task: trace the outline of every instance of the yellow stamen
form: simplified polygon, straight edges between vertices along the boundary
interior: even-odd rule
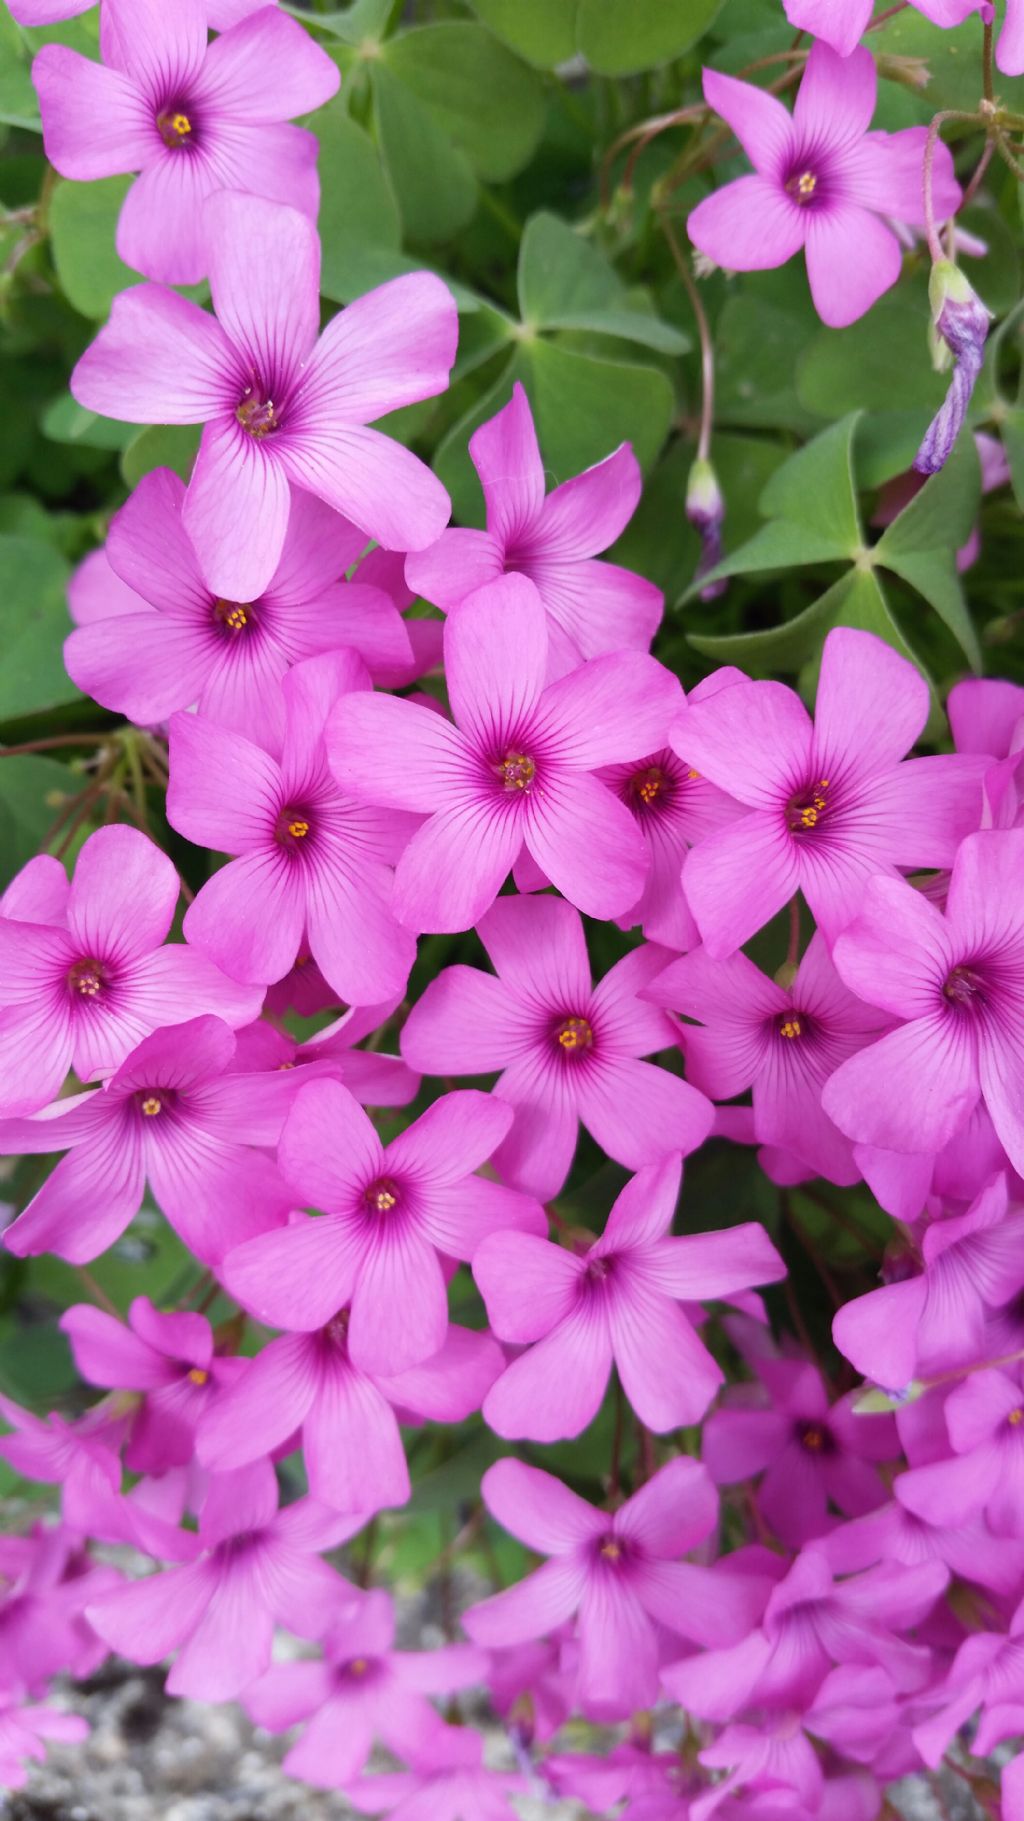
[[[365,1199],[369,1207],[373,1210],[380,1213],[388,1212],[396,1206],[398,1201],[398,1193],[395,1185],[387,1181],[381,1181],[371,1185],[367,1190]]]
[[[694,769],[688,769],[687,776],[688,780],[693,781],[699,780],[700,774]]]
[[[570,1053],[591,1047],[593,1040],[593,1030],[588,1020],[578,1016],[572,1016],[563,1021],[556,1031],[557,1041],[562,1048]]]
[[[304,838],[309,832],[309,823],[305,819],[299,818],[295,818],[288,823],[287,828],[287,832],[293,837],[297,839]]]
[[[813,1427],[808,1427],[802,1434],[801,1439],[803,1446],[810,1451],[817,1452],[823,1448],[824,1437],[820,1429]]]
[[[102,989],[103,979],[100,964],[91,959],[82,959],[74,964],[68,973],[68,983],[71,989],[84,998],[92,998],[98,995]]]
[[[602,1544],[600,1551],[601,1556],[606,1559],[612,1561],[616,1561],[620,1559],[622,1553],[620,1544],[613,1538],[611,1538]]]
[[[497,769],[498,775],[506,791],[526,791],[531,787],[536,771],[535,762],[527,755],[519,753],[508,753],[498,764]]]
[[[193,129],[191,119],[185,112],[178,110],[163,110],[157,117],[156,126],[166,146],[173,148],[179,146],[192,135]]]
[[[187,1376],[191,1382],[199,1387],[208,1383],[209,1375],[208,1371],[198,1368],[191,1368]]]
[[[1020,1425],[1024,1420],[1024,1409],[1018,1407],[1011,1410],[1008,1414],[1007,1420],[1010,1425],[1015,1427]]]
[[[142,1101],[141,1108],[143,1114],[149,1117],[153,1117],[159,1114],[162,1109],[162,1101],[158,1096],[150,1094]]]
[[[816,191],[818,179],[816,174],[808,169],[789,179],[786,185],[786,190],[801,204],[805,203],[813,197]]]
[[[364,1676],[368,1668],[368,1663],[366,1659],[362,1658],[358,1658],[351,1661],[349,1666],[352,1674],[357,1677]]]
[[[249,622],[248,604],[237,603],[219,599],[215,604],[214,612],[217,619],[231,630],[236,632],[241,630],[247,626]]]
[[[788,1039],[795,1039],[801,1036],[802,1028],[799,1018],[795,1016],[785,1018],[784,1022],[779,1026],[779,1034]]]

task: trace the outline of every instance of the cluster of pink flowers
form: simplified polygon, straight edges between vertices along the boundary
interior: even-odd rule
[[[1024,1684],[1024,690],[999,682],[960,682],[948,700],[955,752],[912,758],[933,704],[917,669],[871,633],[838,627],[825,638],[813,717],[795,690],[723,667],[688,694],[650,651],[663,603],[650,583],[602,558],[636,508],[641,475],[629,446],[551,490],[523,389],[471,438],[487,529],[448,529],[449,499],[430,469],[370,423],[446,388],[458,338],[454,300],[431,273],[399,277],[320,323],[316,179],[309,135],[288,123],[332,94],[338,70],[293,18],[266,5],[102,0],[101,65],[49,46],[35,62],[49,156],[72,178],[139,171],[120,220],[119,250],[148,280],[123,292],[71,381],[81,405],[126,421],[204,426],[189,484],[160,469],[144,478],[74,581],[67,665],[102,706],[168,735],[171,827],[227,861],[212,871],[169,942],[180,886],[172,862],[138,829],[104,826],[84,841],[70,881],[54,858],[31,860],[0,902],[0,1150],[61,1157],[3,1235],[8,1251],[88,1265],[118,1240],[148,1197],[239,1315],[215,1328],[197,1308],[76,1304],[61,1321],[83,1381],[103,1393],[80,1417],[41,1419],[4,1400],[0,1455],[21,1474],[60,1487],[60,1519],[0,1543],[0,1780],[14,1785],[47,1737],[79,1738],[82,1722],[43,1703],[54,1674],[86,1675],[112,1650],[145,1665],[171,1658],[170,1693],[242,1704],[271,1732],[300,1727],[285,1768],[374,1815],[500,1820],[516,1792],[546,1790],[644,1821],[874,1821],[892,1779],[936,1765],[977,1715],[976,1751],[1021,1733]],[[821,27],[792,119],[778,101],[708,72],[706,92],[759,166],[691,216],[693,240],[725,265],[773,265],[805,245],[813,293],[826,322],[848,322],[896,278],[899,244],[878,214],[919,219],[921,134],[870,135],[875,64],[837,31],[863,7],[787,3],[794,21]],[[390,1594],[349,1581],[328,1556],[411,1495],[401,1427],[461,1423],[478,1412],[495,1441],[481,1490],[489,1516],[543,1562],[462,1615],[469,1643],[397,1651]],[[867,1185],[893,1223],[879,1287],[838,1311],[833,1338],[850,1367],[838,1396],[802,1340],[772,1337],[760,1291],[786,1274],[764,1226],[730,1207],[714,1232],[673,1232],[685,1159],[713,1137],[752,1146],[773,1184]],[[601,1409],[613,1373],[639,1434],[626,1497],[618,1443],[602,1508],[508,1447],[578,1438]],[[558,1211],[583,1126],[623,1184],[600,1233]],[[490,966],[450,965],[405,1003],[419,936],[475,931]],[[452,1697],[487,1689],[514,1751],[497,1767]],[[558,1735],[571,1717],[625,1729],[601,1757],[567,1748]],[[617,924],[626,953],[595,982],[584,918]],[[741,951],[787,907],[793,913],[770,976]],[[148,1553],[155,1570],[134,1580],[89,1555],[92,1540]],[[427,1109],[385,1142],[366,1108],[407,1108],[429,1077]],[[452,1323],[448,1286],[469,1271],[487,1325]],[[1024,1818],[1024,1758],[1003,1775],[1007,1821]],[[70,16],[84,0],[18,0],[24,20]],[[278,1626],[316,1647],[295,1660],[271,1661]],[[283,1018],[331,1011],[335,1021],[300,1042]],[[208,276],[213,314],[168,286]],[[406,1768],[368,1768],[377,1741]],[[800,897],[816,926],[800,957]],[[408,618],[415,593],[446,617]],[[941,160],[942,210],[960,195]]]

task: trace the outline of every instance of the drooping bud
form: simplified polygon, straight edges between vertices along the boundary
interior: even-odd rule
[[[702,548],[695,575],[697,581],[716,566],[722,555],[721,529],[725,514],[725,505],[713,466],[708,459],[698,457],[691,466],[687,486],[685,510],[687,518],[698,532]],[[725,579],[710,584],[701,591],[700,598],[706,601],[717,599],[726,589]]]
[[[932,267],[929,291],[934,329],[952,355],[954,366],[946,398],[931,423],[915,458],[914,467],[917,472],[928,475],[939,471],[949,457],[965,420],[974,387],[983,365],[985,342],[991,315],[960,269],[948,260],[939,260]]]

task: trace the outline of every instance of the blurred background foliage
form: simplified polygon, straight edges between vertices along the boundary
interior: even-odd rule
[[[1021,394],[1020,207],[1012,174],[995,159],[964,221],[988,251],[964,256],[965,269],[997,319],[970,423],[1003,439],[1014,483],[983,500],[972,436],[887,531],[872,524],[882,486],[906,470],[946,383],[929,358],[926,250],[908,247],[901,283],[849,330],[824,329],[812,309],[801,259],[776,272],[701,279],[718,370],[712,454],[726,500],[726,593],[705,603],[691,586],[699,546],[683,510],[701,403],[699,349],[692,308],[664,224],[688,258],[684,218],[707,188],[747,168],[733,139],[707,116],[647,137],[641,124],[699,100],[702,63],[768,83],[800,72],[779,0],[360,0],[338,11],[325,2],[293,7],[342,69],[342,93],[310,122],[320,141],[323,315],[388,278],[427,264],[448,279],[461,309],[460,351],[449,393],[387,419],[386,428],[434,463],[462,524],[482,523],[482,497],[466,449],[468,435],[524,382],[552,484],[631,441],[648,481],[638,513],[612,554],[664,588],[667,612],[655,651],[689,685],[721,661],[811,685],[824,633],[837,622],[871,628],[916,659],[935,683],[934,744],[949,740],[939,705],[950,683],[974,669],[1024,679],[1024,407]],[[54,40],[97,55],[97,12],[48,30],[23,31],[0,9],[0,743],[0,886],[40,848],[68,860],[104,816],[144,822],[195,891],[217,860],[169,831],[150,741],[78,694],[62,668],[66,581],[142,474],[164,463],[187,475],[199,432],[98,420],[71,400],[66,377],[120,290],[137,280],[114,253],[114,226],[129,179],[66,183],[46,165],[29,65],[37,45]],[[792,1278],[773,1294],[778,1311],[838,1371],[827,1335],[834,1305],[871,1285],[891,1227],[864,1189],[778,1191],[760,1174],[753,1151],[715,1141],[687,1166],[682,1231],[763,1218],[787,1256]],[[206,1294],[193,1263],[156,1212],[145,1209],[126,1237],[83,1276],[58,1260],[0,1261],[0,1391],[39,1409],[81,1407],[69,1353],[53,1324],[66,1303],[100,1293],[121,1310],[141,1290],[162,1302]],[[414,1578],[448,1552],[460,1523],[470,1549],[484,1537],[472,1507],[481,1471],[500,1445],[472,1424],[410,1436],[415,1493],[408,1511],[375,1527],[379,1571]],[[876,126],[922,125],[941,107],[976,107],[982,82],[979,20],[945,33],[904,9],[871,33],[881,75]],[[530,1451],[592,1496],[599,1493],[620,1414],[614,1397],[580,1442]],[[583,1139],[561,1215],[597,1228],[625,1176]],[[409,997],[453,959],[484,962],[476,937],[424,938]],[[22,1206],[49,1164],[36,1157],[8,1167],[0,1196]],[[636,939],[604,924],[588,930],[597,975]],[[453,1316],[479,1325],[483,1313],[466,1271],[452,1282]],[[951,145],[965,181],[983,149],[977,130],[955,127]],[[788,931],[770,926],[751,950],[771,972],[785,959]],[[512,1570],[518,1545],[497,1530],[486,1542],[488,1572]],[[960,577],[955,557],[980,521],[980,558]],[[1003,101],[1024,108],[1024,81],[998,83]],[[373,1042],[393,1049],[400,1015]],[[729,1344],[715,1319],[708,1335],[725,1358]],[[382,1114],[385,1137],[412,1114]],[[232,1308],[214,1297],[211,1318],[229,1322]]]

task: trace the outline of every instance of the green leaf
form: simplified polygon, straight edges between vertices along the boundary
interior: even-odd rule
[[[305,27],[313,26],[338,38],[348,45],[359,46],[367,40],[378,40],[386,30],[390,14],[394,9],[395,0],[354,0],[353,4],[346,9],[328,13],[316,13],[311,17],[308,8],[285,5],[281,8],[300,20]]]
[[[797,364],[796,381],[799,398],[807,409],[831,419],[858,409],[873,411],[909,411],[920,415],[922,431],[944,396],[947,379],[933,370],[928,345],[929,311],[924,286],[916,286],[916,300],[902,291],[884,298],[860,320],[844,330],[822,329],[810,342]]]
[[[688,49],[711,25],[723,0],[630,0],[627,6],[620,0],[580,0],[577,30],[577,46],[597,73],[613,76],[630,74],[662,65]]]
[[[826,633],[837,625],[854,626],[877,633],[918,667],[923,668],[903,638],[889,610],[876,576],[866,568],[851,569],[799,615],[779,626],[762,631],[721,637],[693,634],[688,639],[695,649],[719,663],[735,663],[757,675],[769,675],[775,670],[797,671],[817,657]]]
[[[0,123],[37,133],[42,131],[37,98],[31,79],[28,65],[7,56],[6,52],[0,63]]]
[[[135,435],[125,448],[121,460],[121,470],[124,482],[133,489],[143,475],[159,467],[168,467],[188,482],[201,437],[201,426],[153,426],[144,428]]]
[[[107,450],[119,450],[137,435],[137,426],[98,416],[82,407],[69,393],[62,393],[46,408],[41,420],[42,433],[53,441]]]
[[[107,317],[113,298],[126,287],[139,281],[138,276],[118,257],[113,243],[121,207],[133,180],[130,176],[116,176],[89,183],[62,182],[56,186],[48,212],[53,258],[63,290],[72,306],[85,316],[98,320]]]
[[[442,21],[405,30],[385,44],[382,54],[389,69],[404,82],[429,111],[440,130],[468,159],[475,173],[486,182],[503,182],[515,175],[530,161],[543,132],[546,113],[545,91],[538,76],[480,26],[468,21]]]
[[[16,872],[37,853],[64,803],[80,786],[73,773],[66,767],[47,757],[16,754],[8,757],[0,755],[0,889],[4,889]]]
[[[884,562],[894,554],[939,549],[955,552],[966,542],[975,526],[981,498],[980,466],[973,437],[966,429],[960,436],[950,457],[940,471],[929,478],[893,521],[887,526],[876,548],[876,558]]]
[[[712,582],[738,575],[844,560],[849,554],[846,544],[832,537],[780,519],[763,524],[752,538],[724,558],[698,582],[693,583],[682,598],[684,602]]]
[[[374,62],[371,72],[377,132],[382,157],[408,236],[417,242],[447,241],[466,226],[476,208],[477,184],[467,157],[449,139],[420,100],[382,64]]]
[[[884,558],[885,567],[902,578],[927,600],[953,635],[974,671],[981,672],[983,663],[979,642],[967,609],[953,551],[946,549],[933,549],[921,551],[888,551]],[[879,563],[883,560],[880,546],[875,551]]]
[[[716,353],[716,420],[724,426],[792,430],[799,433],[812,432],[820,420],[807,409],[797,395],[794,376],[799,352],[806,345],[807,331],[800,317],[767,301],[763,296],[742,292],[728,297],[719,315],[715,331]]]
[[[1000,422],[1000,434],[1010,467],[1013,490],[1018,505],[1024,512],[1024,407],[1006,407]]]
[[[70,629],[66,603],[68,566],[52,544],[21,537],[0,537],[0,572],[5,580],[0,601],[0,646],[5,654],[0,676],[0,721],[28,715],[79,699],[81,694],[67,676],[62,663],[62,644]]]
[[[322,196],[319,223],[322,251],[321,289],[327,297],[343,302],[360,293],[359,282],[375,256],[400,261],[401,225],[397,204],[383,169],[379,153],[367,133],[349,117],[339,97],[314,116],[313,128],[319,141],[319,166]]]
[[[675,600],[691,584],[699,554],[699,541],[683,510],[688,475],[694,454],[692,444],[680,438],[671,444],[647,483],[633,519],[609,554],[610,559],[636,570],[661,587],[669,601]],[[765,439],[723,433],[713,439],[712,458],[726,505],[724,532],[727,551],[737,547],[759,529],[756,501],[769,477],[786,457],[780,445]]]
[[[529,328],[547,330],[580,330],[615,335],[672,355],[686,352],[690,342],[681,332],[648,313],[630,308],[624,285],[599,249],[568,224],[550,213],[540,212],[527,221],[521,242],[518,271],[518,294],[522,320]]]
[[[578,0],[469,0],[474,12],[486,26],[528,62],[544,69],[551,69],[573,57],[576,47],[576,19]]]
[[[835,541],[852,557],[860,547],[861,535],[852,457],[853,438],[858,414],[854,412],[824,431],[790,457],[772,477],[761,496],[759,507],[767,517],[784,519]]]

